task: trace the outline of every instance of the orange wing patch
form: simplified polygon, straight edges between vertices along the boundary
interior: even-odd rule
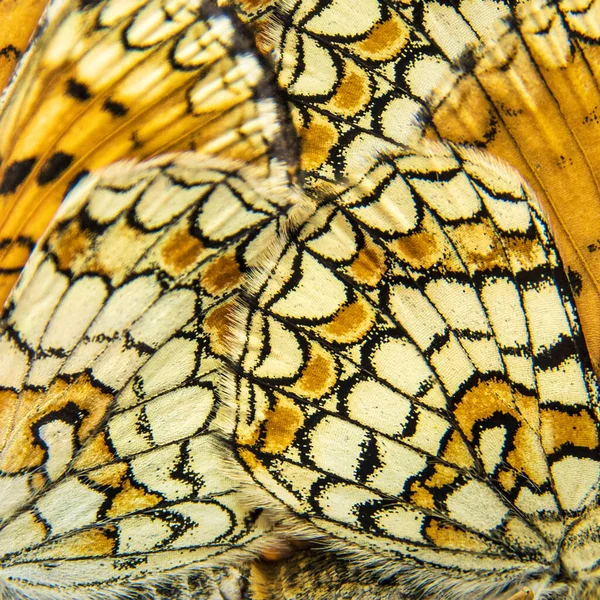
[[[0,32],[0,89],[4,88],[8,82],[19,59],[25,51],[48,0],[0,0],[0,21],[2,25]]]

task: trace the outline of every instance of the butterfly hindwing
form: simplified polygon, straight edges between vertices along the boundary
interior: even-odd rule
[[[1,456],[2,518],[3,577],[26,589],[37,585],[64,590],[105,582],[114,584],[200,562],[267,532],[268,524],[239,498],[220,461],[215,423],[222,421],[217,389],[229,301],[240,287],[243,273],[276,232],[279,215],[285,212],[286,173],[282,166],[266,185],[256,168],[190,154],[166,156],[140,165],[117,164],[81,183],[68,197],[31,260],[9,301],[2,334],[3,436]],[[48,572],[47,561],[58,563]]]
[[[294,122],[302,140],[301,168],[309,185],[323,179],[334,182],[365,170],[379,151],[396,143],[414,145],[420,137],[476,146],[514,166],[535,189],[555,235],[575,296],[593,363],[599,363],[598,317],[600,306],[598,266],[600,232],[595,219],[587,217],[598,213],[599,197],[594,171],[597,142],[597,66],[598,18],[593,4],[577,7],[568,5],[552,6],[533,0],[515,3],[484,0],[444,3],[427,0],[408,3],[371,1],[362,3],[359,13],[351,2],[324,3],[300,0],[280,6],[281,16],[268,28],[278,71],[278,82],[291,104]]]
[[[599,359],[600,263],[598,220],[590,217],[600,211],[600,194],[595,174],[600,140],[597,113],[598,97],[598,14],[593,4],[575,8],[569,5],[552,5],[531,0],[523,3],[496,2],[460,3],[450,6],[435,2],[422,2],[422,19],[420,23],[451,68],[448,74],[433,85],[429,100],[431,129],[449,141],[478,145],[517,168],[535,190],[543,206],[574,289],[579,312],[592,359],[597,367]]]
[[[587,207],[594,203],[595,8],[490,2],[361,2],[360,12],[350,2],[214,2],[208,0],[71,2],[55,0],[6,94],[0,118],[0,193],[4,196],[0,263],[6,294],[67,189],[80,180],[43,236],[6,306],[0,328],[0,576],[9,593],[39,598],[147,593],[156,598],[412,598],[429,592],[448,598],[505,598],[531,584],[537,594],[594,599],[600,475],[598,389],[576,314],[571,287],[533,194],[521,176],[490,155],[515,165],[541,197],[564,215],[564,200],[579,183]],[[304,190],[300,204],[289,177],[296,167],[294,140],[266,60],[255,47],[276,60],[278,81],[302,141],[299,163]],[[594,291],[583,281],[584,330],[594,359]],[[97,169],[116,160],[190,149],[199,151]],[[596,224],[591,220],[571,247],[591,251]],[[492,154],[422,141],[423,137],[478,145]],[[255,41],[235,19],[233,8],[255,29]],[[283,536],[301,539],[280,553]],[[562,256],[571,269],[577,255]]]
[[[296,514],[330,534],[363,548],[360,558],[378,564],[384,574],[405,573],[405,591],[417,593],[425,587],[477,598],[552,573],[555,553],[568,527],[597,503],[599,477],[597,387],[576,318],[571,294],[546,228],[517,173],[478,154],[438,147],[380,160],[364,178],[337,196],[322,197],[316,212],[256,277],[248,306],[238,315],[241,356],[238,379],[231,385],[238,408],[236,436],[239,456],[252,476]],[[580,568],[583,581],[595,567],[593,562]]]

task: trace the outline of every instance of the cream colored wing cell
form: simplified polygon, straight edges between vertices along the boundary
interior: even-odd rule
[[[359,565],[397,578],[399,589],[415,597],[426,592],[446,598],[504,598],[520,591],[526,582],[537,588],[538,597],[594,598],[599,576],[593,541],[598,534],[597,507],[600,476],[598,387],[577,319],[571,292],[554,246],[532,194],[515,171],[480,153],[438,145],[382,157],[365,176],[336,195],[329,188],[318,199],[318,209],[254,275],[247,306],[240,306],[236,320],[241,357],[238,374],[227,387],[237,406],[236,452],[252,477],[296,514],[299,532],[309,522],[319,531],[339,539],[329,547],[354,553]],[[563,569],[570,573],[571,582],[563,582]]]

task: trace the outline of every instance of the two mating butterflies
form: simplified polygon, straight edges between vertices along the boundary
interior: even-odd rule
[[[28,261],[7,300],[0,325],[0,581],[5,598],[88,598],[143,594],[153,597],[242,598],[597,598],[600,575],[600,477],[597,327],[594,236],[598,234],[594,172],[597,23],[594,6],[512,5],[482,0],[452,4],[364,1],[359,12],[350,2],[236,3],[230,8],[208,0],[62,2],[52,1],[3,98],[0,129],[1,256],[5,294]],[[532,190],[547,204],[571,278],[567,278]],[[578,323],[572,289],[579,282],[584,330]],[[588,223],[570,221],[582,205],[590,210]]]

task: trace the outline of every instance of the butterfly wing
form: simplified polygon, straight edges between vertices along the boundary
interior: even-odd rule
[[[596,66],[598,19],[594,5],[550,7],[533,1],[516,3],[478,1],[447,4],[429,1],[405,3],[368,0],[357,13],[353,2],[317,3],[300,0],[280,7],[281,17],[274,19],[269,31],[277,60],[278,82],[291,104],[294,122],[302,140],[301,167],[308,183],[324,179],[334,181],[364,171],[378,151],[399,144],[414,144],[423,135],[432,140],[442,139],[483,148],[517,168],[535,190],[547,214],[572,285],[593,362],[597,365],[600,357],[599,231],[597,220],[589,217],[598,213],[600,200],[595,175],[597,83]]]
[[[82,180],[71,192],[31,258],[4,310],[0,347],[2,411],[0,445],[2,579],[7,587],[33,597],[98,595],[101,584],[108,589],[148,584],[186,566],[223,564],[222,556],[271,531],[271,523],[241,498],[220,458],[226,453],[220,436],[227,428],[216,400],[222,355],[227,355],[230,305],[257,256],[277,235],[291,205],[289,174],[294,138],[281,139],[288,128],[267,74],[231,14],[207,3],[195,8],[184,4],[102,2],[69,12],[70,3],[53,3],[46,15],[47,21],[4,104],[2,137],[16,163],[17,151],[66,154],[67,142],[85,151],[96,144],[98,152],[85,167],[95,167],[133,150],[130,125],[152,154],[179,144],[201,144],[204,154],[164,155],[147,163],[117,163]],[[24,222],[17,206],[33,209],[28,197],[53,212],[47,199],[60,192],[76,161],[48,182],[53,191],[47,198],[41,191],[38,158],[21,182],[11,178],[19,169],[6,170],[3,181],[14,186],[10,218]],[[123,102],[130,93],[122,126],[110,126],[98,116],[111,103]],[[77,96],[56,85],[56,120],[47,122],[50,95],[38,94],[49,81],[62,81]],[[230,581],[230,571],[216,570],[193,595],[208,599],[220,580]],[[35,123],[49,126],[35,135],[14,137],[19,126],[26,130]],[[58,132],[59,113],[68,123]],[[131,34],[141,45],[130,49]]]
[[[85,595],[77,585],[95,589],[99,581],[115,584],[201,562],[265,533],[269,528],[259,512],[241,501],[220,461],[215,425],[223,420],[215,389],[221,368],[218,355],[226,353],[229,304],[241,285],[242,275],[279,227],[278,218],[287,211],[287,175],[284,166],[266,182],[259,168],[193,155],[167,156],[137,165],[117,164],[81,183],[69,196],[30,261],[8,303],[0,345],[2,356],[2,441],[0,455],[2,578],[34,595],[42,589]]]
[[[346,541],[335,548],[358,548],[359,563],[397,577],[403,591],[417,595],[427,589],[451,597],[483,598],[527,581],[551,581],[559,552],[580,586],[596,568],[593,558],[579,563],[576,550],[582,538],[565,542],[569,526],[596,509],[600,470],[598,455],[598,389],[576,317],[571,293],[549,234],[519,175],[501,164],[475,153],[439,147],[380,159],[364,178],[339,195],[321,196],[317,211],[256,276],[248,305],[237,314],[240,363],[228,390],[238,407],[236,434],[237,453],[250,475],[288,508],[321,531]]]
[[[6,297],[34,243],[42,233],[68,187],[83,174],[128,156],[143,158],[170,151],[200,148],[215,155],[261,165],[267,175],[273,146],[282,160],[293,156],[293,144],[282,142],[281,129],[287,127],[279,116],[267,123],[267,117],[277,114],[272,101],[274,89],[270,74],[259,66],[252,39],[232,13],[210,1],[193,0],[170,3],[151,1],[125,3],[113,1],[86,3],[58,0],[49,5],[40,31],[20,65],[16,77],[6,95],[0,118],[0,193],[3,202],[0,217],[0,266],[2,270],[2,300]]]
[[[20,57],[24,52],[48,0],[31,0],[17,5],[13,2],[9,1],[0,2],[0,15],[3,25],[0,35],[0,89],[4,88],[8,82]]]
[[[2,442],[0,456],[2,507],[2,579],[35,595],[44,589],[84,595],[85,585],[94,592],[99,581],[116,584],[211,559],[269,531],[264,516],[241,500],[220,460],[215,429],[225,431],[216,386],[221,368],[219,355],[227,352],[226,340],[231,300],[240,288],[244,273],[278,230],[278,219],[287,210],[287,175],[284,166],[266,182],[257,168],[194,155],[167,156],[137,165],[118,164],[82,182],[66,200],[48,233],[32,256],[8,303],[2,331]]]
[[[598,14],[594,4],[578,7],[568,5],[550,6],[533,0],[513,5],[502,3],[482,3],[479,9],[467,2],[451,7],[432,2],[423,4],[422,26],[442,51],[447,61],[455,66],[453,74],[438,85],[431,99],[433,121],[438,133],[449,140],[477,145],[508,161],[521,172],[535,189],[542,202],[577,294],[576,301],[592,359],[598,365],[600,353],[600,228],[596,216],[600,210],[600,193],[595,173],[600,145],[600,129],[596,113],[599,99],[598,84]],[[449,32],[467,31],[461,46],[458,35]]]
[[[279,85],[290,104],[294,123],[302,142],[300,165],[303,174],[309,181],[315,178],[334,181],[361,170],[373,154],[374,148],[381,149],[388,142],[405,142],[419,135],[420,128],[413,117],[423,107],[423,101],[408,90],[399,79],[399,75],[417,54],[435,51],[423,36],[416,33],[409,20],[410,10],[408,5],[377,0],[365,0],[358,11],[352,2],[313,3],[309,1],[297,0],[289,3],[279,3],[278,10],[265,34],[274,47],[272,54],[275,58]]]

